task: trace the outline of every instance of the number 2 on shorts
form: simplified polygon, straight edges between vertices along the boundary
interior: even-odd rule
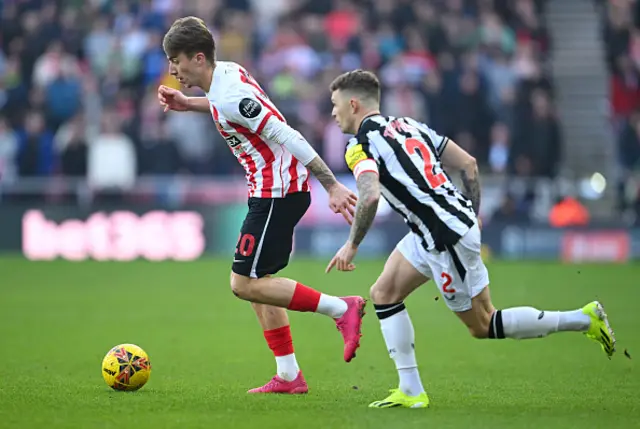
[[[451,276],[449,274],[442,272],[441,277],[445,280],[442,286],[442,289],[443,293],[452,294],[456,292],[455,288],[451,287],[450,287],[453,280]]]

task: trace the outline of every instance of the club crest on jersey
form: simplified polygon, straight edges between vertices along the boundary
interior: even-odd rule
[[[244,98],[240,101],[239,108],[240,112],[243,117],[251,119],[256,117],[261,113],[262,108],[260,103],[250,98]]]

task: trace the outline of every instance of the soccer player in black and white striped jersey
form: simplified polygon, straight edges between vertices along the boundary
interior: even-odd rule
[[[473,337],[494,339],[511,338],[518,339],[539,338],[558,331],[583,332],[590,338],[600,343],[604,352],[611,358],[615,350],[615,338],[602,305],[595,300],[580,309],[569,311],[542,311],[528,306],[496,310],[490,298],[488,272],[481,258],[481,237],[478,213],[481,199],[478,171],[475,159],[451,140],[441,136],[424,124],[410,118],[398,118],[382,115],[379,110],[380,86],[375,74],[357,69],[339,76],[331,85],[333,109],[332,115],[344,133],[355,135],[347,145],[345,159],[356,178],[359,197],[349,239],[328,264],[327,273],[334,267],[341,271],[352,271],[357,250],[374,220],[380,195],[405,219],[410,231],[399,243],[388,259],[381,274],[370,291],[387,347],[399,373],[399,388],[386,398],[371,404],[372,408],[389,408],[394,407],[425,408],[430,402],[420,380],[414,349],[414,329],[403,301],[413,291],[428,280],[433,279],[448,306],[468,328]],[[461,174],[465,192],[460,192],[444,170]]]

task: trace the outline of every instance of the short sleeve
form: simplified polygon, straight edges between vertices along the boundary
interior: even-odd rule
[[[359,175],[366,171],[378,173],[378,166],[374,154],[372,153],[372,149],[367,139],[362,139],[352,138],[349,142],[345,154],[345,160],[349,169],[351,170],[356,178],[357,179]]]
[[[222,114],[232,126],[240,126],[255,134],[261,134],[270,118],[274,116],[273,110],[256,95],[248,92],[243,92],[230,97],[221,107]]]
[[[426,137],[431,141],[439,157],[444,150],[449,140],[448,138],[439,134],[434,130],[425,124],[414,120],[410,118],[406,118],[406,121],[412,126],[417,129]]]

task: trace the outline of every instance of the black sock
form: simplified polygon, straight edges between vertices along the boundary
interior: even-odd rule
[[[381,320],[385,319],[394,315],[402,311],[406,308],[403,302],[391,304],[374,304],[374,307],[377,317]]]
[[[491,318],[489,328],[488,338],[493,339],[503,339],[505,338],[503,326],[501,310],[499,310],[494,312]]]

